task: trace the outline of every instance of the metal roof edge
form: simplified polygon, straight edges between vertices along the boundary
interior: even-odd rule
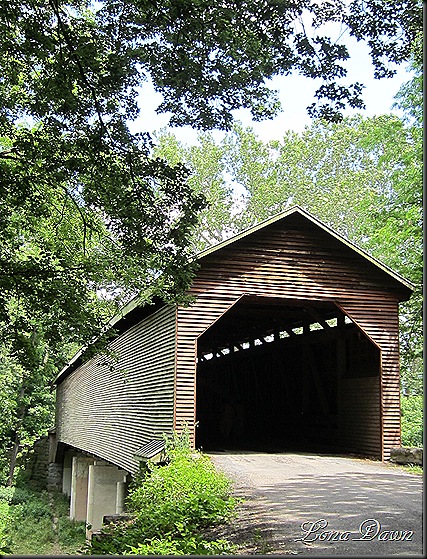
[[[396,272],[353,242],[349,240],[344,236],[336,231],[331,227],[321,221],[306,210],[299,206],[295,205],[279,213],[274,216],[263,221],[220,243],[202,251],[197,255],[196,259],[198,260],[258,231],[281,220],[295,213],[298,213],[350,248],[356,252],[409,289],[413,291],[415,287],[414,284]]]
[[[164,452],[166,448],[166,441],[163,439],[152,439],[145,444],[141,447],[134,453],[134,457],[139,460],[150,460],[155,456],[159,454]]]

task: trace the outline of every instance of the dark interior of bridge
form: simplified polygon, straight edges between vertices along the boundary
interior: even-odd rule
[[[379,377],[380,365],[380,350],[334,303],[304,300],[288,300],[258,297],[244,297],[207,330],[198,340],[196,402],[196,446],[205,450],[247,450],[270,451],[296,450],[357,452],[357,433],[343,443],[342,434],[350,421],[361,423],[359,431],[363,430],[363,416],[351,418],[343,388],[346,380]]]

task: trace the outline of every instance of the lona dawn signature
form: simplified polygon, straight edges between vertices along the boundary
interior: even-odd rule
[[[408,530],[388,530],[382,529],[381,523],[375,519],[367,519],[360,523],[357,532],[347,531],[340,531],[328,529],[328,522],[324,519],[320,519],[313,522],[308,521],[301,524],[301,528],[303,535],[294,541],[310,542],[321,541],[333,542],[342,541],[370,541],[374,540],[383,541],[412,541],[414,531]]]

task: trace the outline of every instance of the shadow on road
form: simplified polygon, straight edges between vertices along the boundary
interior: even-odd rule
[[[245,500],[240,509],[240,516],[233,528],[234,541],[242,542],[251,537],[259,540],[264,553],[359,556],[364,555],[380,556],[389,555],[422,555],[422,477],[395,470],[377,462],[372,468],[372,463],[360,461],[352,472],[353,462],[344,460],[337,465],[331,462],[331,473],[325,473],[329,463],[316,456],[320,473],[316,473],[316,464],[307,456],[307,473],[304,469],[305,457],[298,456],[298,471],[289,472],[285,456],[281,465],[279,456],[273,468],[270,456],[265,455],[265,471],[261,473],[262,458],[251,459],[242,455],[241,460],[234,455],[232,465],[228,472],[235,481],[235,494]],[[227,472],[227,458],[221,457],[220,465]]]

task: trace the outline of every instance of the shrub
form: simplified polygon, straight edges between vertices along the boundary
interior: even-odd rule
[[[15,488],[16,487],[0,486],[0,502],[2,502],[11,503],[14,496]]]
[[[35,520],[43,518],[49,518],[50,520],[52,514],[48,499],[48,495],[45,491],[39,495],[33,492],[18,488],[16,488],[10,505],[14,505],[11,509],[13,512],[13,517],[16,519],[20,518],[24,519],[26,518]]]
[[[415,395],[413,396],[402,396],[401,405],[401,410],[402,416],[401,420],[402,438],[402,445],[412,447],[423,447],[423,395]]]
[[[0,501],[0,553],[3,554],[12,552],[10,545],[11,545],[11,541],[7,531],[7,522],[9,511],[9,504],[3,498]],[[8,488],[2,488],[0,489],[10,489]]]
[[[232,545],[225,539],[210,541],[205,540],[201,534],[193,534],[189,532],[178,537],[170,534],[165,535],[162,539],[154,538],[136,546],[128,546],[130,551],[125,551],[123,555],[212,555],[233,554],[236,550],[237,546]]]
[[[24,504],[30,501],[33,501],[38,498],[34,491],[28,489],[24,487],[13,487],[13,494],[11,504]],[[46,498],[46,492],[42,493],[42,498]]]
[[[176,527],[202,528],[210,525],[228,520],[235,505],[234,499],[229,496],[230,490],[230,484],[225,476],[217,472],[207,456],[200,454],[192,456],[182,451],[174,452],[171,462],[166,466],[160,467],[154,467],[144,481],[131,492],[128,501],[129,510],[137,516],[139,524],[143,525],[148,537],[173,531]]]
[[[162,466],[150,464],[135,481],[130,491],[127,502],[129,512],[134,515],[132,519],[103,528],[100,536],[93,539],[89,550],[89,554],[134,554],[143,555],[219,554],[229,552],[232,548],[226,540],[208,541],[203,538],[203,529],[227,521],[232,517],[236,503],[231,494],[230,482],[223,474],[216,471],[214,466],[208,457],[198,452],[192,452],[185,431],[182,437],[176,437],[167,444],[167,464]]]

